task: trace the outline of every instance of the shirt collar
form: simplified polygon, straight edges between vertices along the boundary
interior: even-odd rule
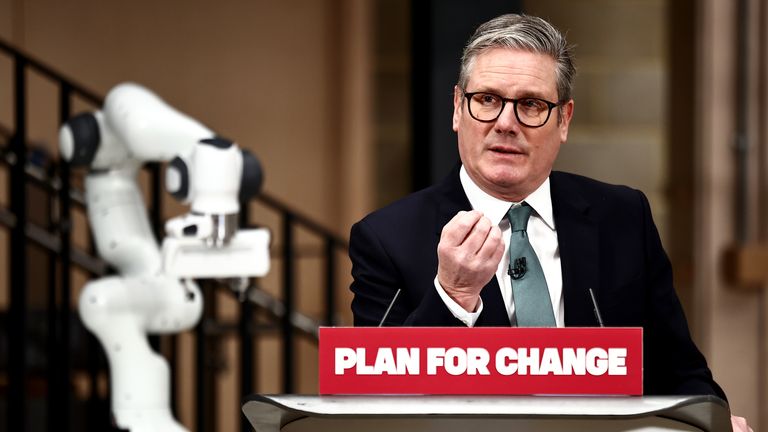
[[[504,218],[511,205],[520,203],[511,202],[498,199],[484,192],[469,176],[462,164],[459,175],[462,186],[473,209],[478,210],[495,223],[500,223]],[[524,199],[547,225],[550,229],[555,230],[550,189],[550,181],[548,177],[534,192]]]

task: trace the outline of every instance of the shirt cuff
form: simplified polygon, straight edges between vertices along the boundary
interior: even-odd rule
[[[438,281],[437,275],[434,280],[434,285],[439,295],[452,314],[458,319],[463,322],[466,326],[470,327],[474,326],[483,309],[483,305],[482,298],[479,299],[479,303],[475,312],[468,312],[448,295]]]

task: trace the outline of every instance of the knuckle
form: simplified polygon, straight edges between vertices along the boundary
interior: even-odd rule
[[[470,263],[467,252],[463,250],[458,250],[454,255],[456,262],[465,267]]]
[[[490,237],[493,239],[500,239],[501,237],[501,232],[498,226],[493,226],[490,233]]]
[[[461,231],[468,224],[462,219],[453,219],[446,224],[443,228],[443,233],[449,234]]]
[[[487,231],[491,229],[492,225],[491,220],[484,216],[477,223],[478,228],[481,228]]]
[[[450,247],[442,243],[441,242],[438,246],[437,251],[439,256],[446,258],[450,257],[452,254],[453,248]]]
[[[452,231],[455,232],[465,232],[470,230],[472,226],[468,221],[464,220],[459,220],[455,225],[455,227],[452,227]]]
[[[481,260],[472,260],[468,262],[469,267],[471,272],[476,273],[480,273],[484,271],[485,265],[483,261]]]

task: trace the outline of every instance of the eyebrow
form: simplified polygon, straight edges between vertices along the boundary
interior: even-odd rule
[[[501,96],[507,99],[535,98],[546,100],[549,100],[549,98],[538,92],[529,90],[523,90],[518,96],[514,98],[510,98],[506,96],[502,92],[495,88],[487,87],[480,87],[475,91],[473,92],[492,93]],[[554,97],[557,99],[557,96]]]

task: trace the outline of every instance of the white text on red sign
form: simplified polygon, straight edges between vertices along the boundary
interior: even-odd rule
[[[566,375],[618,376],[627,374],[626,362],[627,348],[557,348],[553,347],[537,348],[521,348],[503,347],[491,354],[487,349],[478,347],[461,348],[428,347],[423,359],[420,348],[399,347],[395,349],[384,347],[379,348],[374,355],[368,356],[365,348],[336,347],[334,351],[335,375],[343,375],[350,373],[361,375],[419,375],[423,373],[421,366],[426,364],[426,375],[437,375],[441,369],[451,375],[491,375],[491,367],[500,375]]]

